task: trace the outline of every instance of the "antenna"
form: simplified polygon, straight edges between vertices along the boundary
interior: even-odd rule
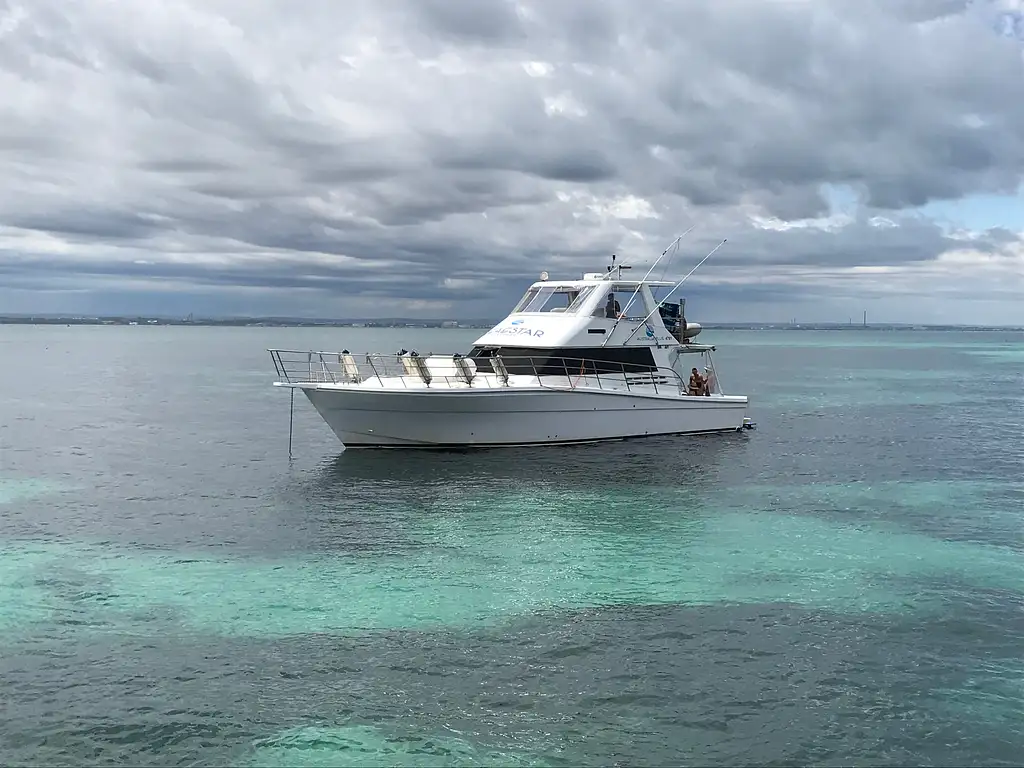
[[[720,243],[696,264],[681,280],[677,282],[661,301],[658,302],[658,306],[635,328],[630,333],[622,343],[624,345],[628,342],[641,326],[645,325],[655,313],[659,311],[660,305],[672,295],[682,284],[690,276],[709,258],[727,242],[727,239],[723,239]]]

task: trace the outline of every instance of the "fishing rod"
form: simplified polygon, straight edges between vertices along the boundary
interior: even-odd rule
[[[627,311],[638,295],[642,286],[664,256],[688,234],[696,227],[696,223],[688,229],[674,240],[661,254],[655,261],[641,280],[634,292],[626,304],[618,314],[612,328],[606,336],[601,346],[604,347],[614,332],[621,318],[626,316]]]
[[[690,276],[709,258],[728,241],[724,239],[704,257],[678,282],[672,288],[658,303],[654,310],[635,328],[630,333],[622,343],[624,346],[640,328],[645,325],[655,313],[659,311],[661,306],[682,284]]]
[[[696,223],[688,229],[674,240],[661,254],[655,261],[641,280],[641,284],[645,282],[657,266],[661,259],[688,234],[696,227]],[[633,294],[622,310],[621,314],[625,315],[626,311],[638,295],[640,290],[641,285],[638,285]]]

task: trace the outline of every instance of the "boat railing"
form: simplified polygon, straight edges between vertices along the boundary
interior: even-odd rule
[[[508,388],[513,377],[525,375],[538,386],[554,389],[596,388],[618,390],[640,388],[657,393],[686,393],[687,383],[675,369],[586,358],[532,356],[495,356],[480,358],[471,358],[460,355],[419,354],[415,351],[395,354],[312,351],[269,349],[278,379],[287,385],[324,384],[358,384],[374,380],[381,386],[457,388]]]
[[[559,357],[544,359],[538,368],[537,358],[523,357],[501,358],[505,366],[512,362],[516,370],[522,370],[525,363],[529,365],[530,373],[542,387],[557,389],[575,389],[579,387],[620,390],[624,387],[629,392],[635,387],[651,388],[657,394],[665,393],[680,394],[686,390],[686,383],[677,371],[671,368],[583,358]]]
[[[347,383],[358,383],[371,379],[396,379],[411,375],[422,376],[416,365],[416,359],[423,359],[416,353],[405,354],[353,353],[346,349],[339,352],[269,349],[279,379],[289,384],[328,383],[334,384]]]

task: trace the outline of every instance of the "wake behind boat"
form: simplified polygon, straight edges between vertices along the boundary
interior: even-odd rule
[[[746,415],[748,397],[724,394],[711,356],[716,347],[693,342],[702,326],[685,320],[685,300],[675,303],[655,299],[656,289],[679,286],[670,282],[624,279],[613,258],[606,272],[584,274],[580,280],[551,281],[543,272],[507,317],[479,338],[466,355],[420,355],[415,351],[392,354],[284,350],[270,349],[280,386],[301,389],[344,446],[421,448],[514,446],[574,443],[659,435],[735,431],[752,426]]]

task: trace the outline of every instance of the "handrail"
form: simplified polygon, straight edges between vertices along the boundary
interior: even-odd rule
[[[602,390],[622,388],[632,392],[639,387],[651,387],[656,395],[665,392],[687,393],[688,381],[674,368],[579,357],[532,355],[473,358],[458,355],[380,354],[351,355],[348,350],[329,352],[302,350],[269,349],[278,379],[287,385],[320,384],[416,388],[504,388],[515,384],[557,389],[597,388]],[[525,371],[517,375],[514,371],[525,367]],[[491,370],[480,370],[486,363]]]

